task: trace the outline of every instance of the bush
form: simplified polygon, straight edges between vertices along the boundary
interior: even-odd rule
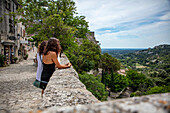
[[[138,71],[131,70],[129,72],[128,70],[127,77],[129,81],[129,87],[133,88],[134,91],[144,89],[145,88],[146,89],[151,86],[153,86],[153,82],[143,74],[141,73],[136,72]]]
[[[27,61],[28,55],[27,53],[24,57],[25,61],[26,59]]]
[[[3,66],[4,66],[4,62],[6,57],[4,55],[0,54],[0,67]]]
[[[72,48],[68,48],[65,52],[66,55],[70,61],[73,65],[73,66],[76,70],[78,73],[82,73],[84,71],[88,72],[89,71],[93,69],[98,69],[98,67],[100,60],[100,50],[98,46],[99,45],[96,45],[88,40],[84,40],[82,44],[80,46],[76,45],[78,46],[75,45],[74,49]]]
[[[118,74],[115,73],[114,76],[115,74],[114,80],[114,84],[113,82],[114,88],[114,90],[112,86],[111,91],[120,92],[121,91],[128,86],[129,82],[128,84],[128,80],[126,76]]]
[[[131,93],[130,97],[139,96],[143,95],[142,94],[142,92],[137,90],[136,92]]]
[[[87,90],[88,90],[97,98],[102,101],[103,101],[107,100],[108,92],[106,92],[104,84],[103,84],[99,81],[98,77],[94,77],[96,76],[89,74],[84,74],[86,73],[82,74],[79,74],[80,79],[82,83],[86,86]]]
[[[120,92],[121,91],[128,86],[128,80],[126,76],[115,73],[113,73],[113,80],[111,80],[111,74],[109,74],[105,75],[105,82],[107,83],[105,83],[110,89],[111,87],[111,91],[114,92]]]
[[[18,59],[19,58],[15,57],[12,59],[16,62]]]
[[[153,80],[157,86],[161,86],[166,84],[166,83],[165,79],[164,79],[160,77],[153,77]]]
[[[150,87],[148,91],[145,93],[144,92],[145,95],[159,93],[165,93],[170,92],[170,86],[167,86],[163,85],[165,86],[160,86]]]

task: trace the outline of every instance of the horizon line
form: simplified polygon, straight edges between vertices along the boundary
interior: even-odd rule
[[[119,47],[115,48],[115,47],[111,48],[100,48],[103,49],[149,49],[147,48],[134,48],[136,47],[132,48],[128,48],[124,47],[125,48]]]

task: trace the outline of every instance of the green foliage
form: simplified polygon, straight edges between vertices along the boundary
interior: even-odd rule
[[[113,73],[113,81],[111,78],[112,75],[111,74],[107,74],[104,76],[105,80],[106,87],[107,85],[111,90],[113,92],[120,92],[121,91],[128,86],[128,78],[127,80],[126,76],[115,73]]]
[[[107,53],[103,53],[105,54],[101,55],[101,66],[105,73],[106,72],[111,73],[112,70],[115,72],[120,69],[120,62],[118,60]]]
[[[79,72],[88,71],[92,69],[97,68],[100,60],[100,52],[99,48],[96,45],[89,41],[85,40],[81,46],[79,47],[75,41],[75,37],[86,39],[86,33],[88,33],[89,32],[88,27],[88,22],[85,21],[85,17],[83,16],[74,16],[74,14],[78,14],[76,12],[75,2],[72,0],[57,0],[55,1],[51,0],[45,1],[47,0],[24,0],[26,1],[19,0],[19,2],[22,6],[23,7],[18,9],[18,14],[24,17],[19,20],[21,22],[25,25],[27,26],[26,31],[29,34],[36,34],[29,41],[33,42],[34,40],[36,46],[43,40],[47,40],[51,37],[55,37],[59,39],[60,41],[61,46],[63,50],[68,57],[71,62],[76,70]]]
[[[150,87],[148,91],[145,93],[146,95],[150,94],[161,93],[165,93],[170,92],[170,86],[167,86],[163,85],[165,86],[160,86]]]
[[[0,54],[0,67],[3,66],[4,66],[4,62],[6,58],[4,55]]]
[[[83,85],[84,83],[88,91],[89,89],[90,93],[91,91],[93,95],[100,100],[103,101],[107,100],[108,92],[105,91],[105,87],[104,84],[101,83],[98,79],[98,77],[93,76],[95,75],[85,74],[79,74],[79,76],[82,83],[83,81]]]
[[[134,88],[132,89],[136,91],[137,90],[141,90],[143,87],[145,89],[151,86],[153,86],[153,85],[152,81],[143,74],[142,73],[138,73],[138,72],[133,70],[129,70],[127,74],[127,77],[129,81],[129,87]]]
[[[130,97],[139,96],[143,95],[142,94],[142,92],[138,90],[135,92],[131,93]]]
[[[153,78],[152,78],[155,84],[159,86],[165,85],[166,83],[165,79],[164,79],[160,77],[155,77]]]
[[[98,46],[99,45],[96,45],[88,40],[84,40],[82,45],[79,46],[75,45],[74,49],[70,48],[66,51],[65,52],[65,53],[76,70],[80,73],[82,73],[83,71],[87,71],[86,72],[91,70],[92,69],[97,69],[100,61],[100,50]]]
[[[76,37],[82,38],[86,38],[86,33],[88,33],[89,32],[88,27],[88,22],[85,21],[85,16],[79,16],[81,17],[77,16],[76,17],[72,19],[73,20],[69,22],[68,25],[75,27],[77,30],[74,35]]]
[[[0,23],[4,20],[2,19],[4,18],[0,17]]]
[[[110,85],[113,86],[114,85],[114,87],[111,87],[111,91],[113,91],[113,92],[119,92],[121,91],[128,86],[128,79],[124,75],[120,75],[120,74],[114,73],[114,80],[113,80],[113,83]],[[112,84],[114,84],[112,85]]]
[[[29,38],[28,41],[33,42],[34,42],[34,39]]]
[[[36,34],[35,40],[36,44],[40,41],[44,40],[48,40],[48,38],[53,37],[55,37],[59,39],[63,50],[67,50],[70,46],[73,50],[75,45],[74,43],[75,39],[72,37],[84,38],[88,32],[88,22],[85,21],[85,17],[83,16],[74,16],[74,14],[78,14],[76,12],[75,2],[72,0],[55,0],[57,1],[51,0],[47,0],[49,1],[44,0],[38,1],[40,0],[24,0],[26,1],[19,0],[19,2],[22,6],[23,7],[18,9],[18,14],[23,16],[25,18],[21,18],[19,21],[23,23],[23,24],[27,26],[26,31],[29,34]]]
[[[13,58],[15,61],[19,59],[16,57]]]
[[[28,56],[28,55],[27,53],[24,57],[24,60],[27,60]]]

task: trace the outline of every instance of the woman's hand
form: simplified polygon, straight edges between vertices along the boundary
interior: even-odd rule
[[[72,65],[70,62],[66,64],[68,67],[71,67]]]

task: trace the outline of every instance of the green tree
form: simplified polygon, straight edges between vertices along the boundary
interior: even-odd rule
[[[85,37],[85,34],[88,33],[88,22],[85,21],[85,17],[83,16],[76,16],[75,18],[74,14],[78,14],[76,12],[75,2],[72,0],[47,0],[49,1],[43,0],[19,0],[19,2],[22,6],[22,7],[18,9],[18,15],[20,15],[24,18],[19,19],[19,22],[22,22],[26,27],[26,32],[29,34],[33,34],[37,35],[35,41],[39,41],[46,40],[51,37],[55,37],[59,39],[60,39],[61,45],[63,50],[67,50],[70,47],[74,48],[77,45],[74,43],[75,39],[74,36],[81,37]]]
[[[170,92],[170,86],[168,86],[162,85],[164,86],[160,86],[150,87],[149,89],[145,94],[144,92],[145,95],[159,93],[165,93]]]
[[[90,41],[85,39],[82,44],[82,45],[76,47],[76,49],[72,50],[68,49],[70,50],[65,51],[66,54],[70,60],[76,70],[80,73],[82,73],[83,71],[87,71],[86,72],[91,70],[92,69],[98,69],[98,66],[100,62],[100,50],[97,44],[96,46],[93,42],[90,42]]]
[[[95,75],[87,74],[83,73],[85,74],[79,74],[79,76],[82,83],[83,81],[83,85],[84,83],[88,91],[89,89],[90,93],[91,91],[93,95],[100,100],[103,101],[107,100],[108,92],[105,91],[105,87],[104,84],[103,84],[98,80],[99,79],[93,76]]]
[[[127,76],[127,77],[129,81],[129,85],[132,89],[133,88],[134,91],[138,90],[142,90],[140,89],[144,87],[145,88],[149,88],[147,87],[153,86],[153,82],[143,74],[142,73],[138,73],[138,72],[133,70],[129,70],[126,76]]]
[[[120,69],[120,62],[118,60],[107,53],[103,53],[105,54],[101,55],[101,65],[102,69],[106,72],[111,73],[112,71],[115,72]]]
[[[128,86],[129,83],[127,77],[126,76],[115,73],[111,73],[113,74],[109,74],[105,75],[105,77],[106,85],[110,88],[112,92],[120,92],[121,91]],[[114,79],[112,81],[112,77],[113,75]]]

